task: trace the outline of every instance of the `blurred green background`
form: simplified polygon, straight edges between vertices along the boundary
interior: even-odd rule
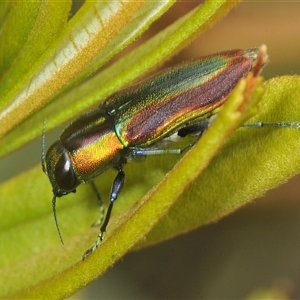
[[[270,298],[300,298],[300,189],[300,177],[298,176],[279,188],[271,191],[240,210],[216,223],[159,245],[137,252],[130,253],[114,266],[102,277],[74,295],[71,299],[119,299],[159,299],[168,298],[185,299],[190,298],[223,299]],[[228,16],[216,25],[173,59],[168,65],[188,59],[228,49],[255,47],[263,43],[267,45],[270,58],[270,62],[262,73],[266,79],[283,75],[300,74],[300,62],[299,58],[300,48],[300,2],[276,1],[245,1],[227,15]],[[39,141],[12,155],[0,164],[0,174],[13,175],[20,166],[25,169],[39,163],[41,147]],[[142,39],[136,43],[148,38],[197,5],[199,1],[180,1],[160,20],[153,25]],[[58,130],[46,138],[48,143],[60,134]],[[132,45],[128,51],[136,45]]]

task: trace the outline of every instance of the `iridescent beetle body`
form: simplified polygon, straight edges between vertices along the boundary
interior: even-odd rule
[[[98,247],[102,239],[108,223],[112,207],[123,185],[125,177],[123,167],[129,159],[147,155],[172,153],[179,154],[193,145],[191,144],[183,149],[168,150],[160,147],[160,142],[174,134],[183,137],[187,135],[194,135],[198,138],[209,125],[209,119],[227,99],[229,95],[240,79],[246,76],[255,66],[259,50],[256,48],[246,50],[233,50],[190,61],[166,70],[150,78],[111,96],[100,106],[80,116],[67,127],[62,133],[59,140],[52,145],[43,159],[43,169],[48,176],[53,188],[53,208],[55,214],[55,205],[56,197],[60,197],[76,190],[77,186],[82,183],[91,181],[100,174],[110,168],[117,168],[118,174],[113,184],[110,200],[110,205],[96,242],[84,255],[84,258]]]

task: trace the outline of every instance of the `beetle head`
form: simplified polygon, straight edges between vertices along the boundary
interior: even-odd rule
[[[60,140],[58,140],[52,144],[48,150],[45,158],[43,164],[44,171],[47,175],[52,185],[53,193],[56,197],[60,197],[76,191],[76,188],[80,183],[74,170],[72,164],[72,162],[66,149],[62,145]]]
[[[44,173],[48,176],[52,186],[53,194],[52,205],[55,222],[60,239],[63,244],[62,237],[59,228],[56,213],[56,198],[69,194],[71,192],[76,192],[76,188],[80,183],[73,169],[72,162],[66,149],[62,145],[60,140],[58,140],[52,144],[48,150],[46,156],[44,156],[44,148],[42,151],[42,164]]]

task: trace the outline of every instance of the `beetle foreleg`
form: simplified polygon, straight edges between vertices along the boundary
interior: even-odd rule
[[[100,213],[99,218],[96,222],[92,224],[92,228],[93,227],[100,225],[102,223],[105,213],[103,202],[103,201],[95,184],[94,181],[91,181],[91,185],[94,193],[95,193],[100,210]]]
[[[102,241],[103,239],[104,233],[109,222],[113,206],[113,205],[119,194],[123,186],[125,179],[125,174],[121,168],[118,173],[113,183],[110,196],[110,201],[107,212],[106,213],[104,221],[101,227],[97,238],[95,242],[92,246],[92,247],[87,250],[83,255],[82,259],[85,260],[87,256],[96,250]]]

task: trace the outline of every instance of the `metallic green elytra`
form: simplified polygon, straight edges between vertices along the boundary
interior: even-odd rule
[[[231,50],[188,61],[163,71],[148,79],[114,94],[107,99],[104,104],[80,116],[64,129],[60,137],[48,150],[46,155],[42,154],[43,169],[49,178],[53,189],[53,208],[56,225],[58,229],[55,207],[56,198],[75,192],[80,183],[91,182],[98,198],[101,203],[99,195],[93,183],[93,179],[110,168],[117,169],[117,175],[113,183],[108,210],[96,241],[91,248],[85,252],[83,259],[97,248],[102,240],[108,224],[113,205],[121,190],[124,182],[125,176],[123,169],[128,160],[143,156],[161,154],[179,154],[192,147],[194,143],[188,145],[182,149],[166,149],[166,143],[159,143],[166,139],[183,138],[189,135],[195,136],[195,143],[210,124],[210,117],[214,115],[226,100],[237,83],[255,68],[261,69],[263,64],[257,64],[259,49],[254,48],[246,50]]]

